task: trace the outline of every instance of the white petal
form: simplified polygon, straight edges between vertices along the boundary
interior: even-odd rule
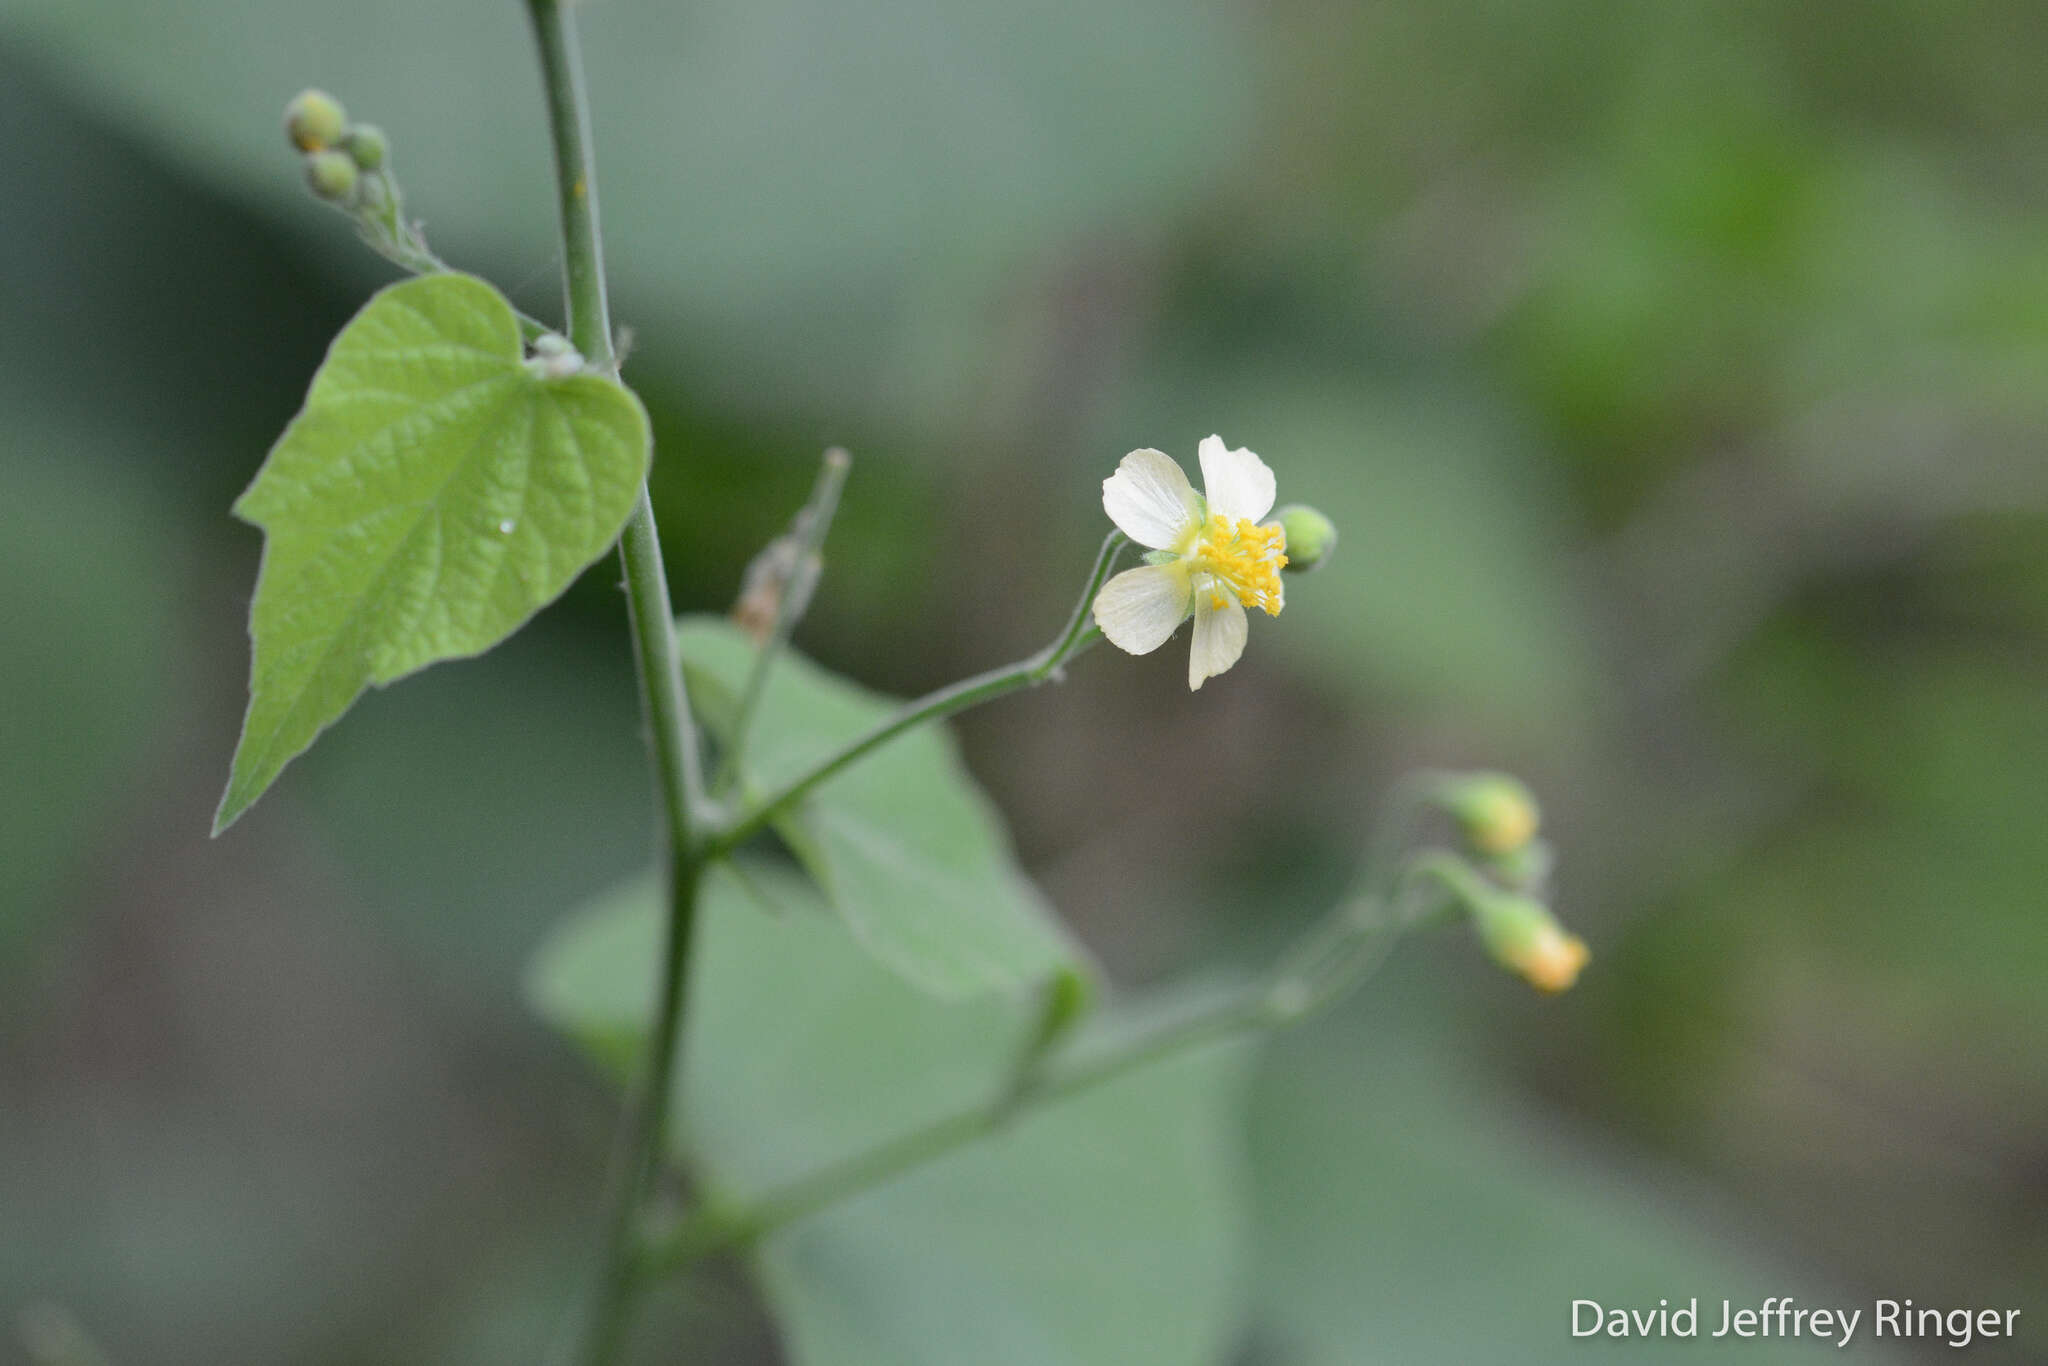
[[[1190,690],[1198,690],[1206,679],[1228,670],[1241,656],[1247,640],[1247,613],[1235,598],[1227,594],[1196,591],[1193,640],[1188,674]]]
[[[1191,590],[1187,571],[1177,563],[1131,569],[1114,576],[1101,590],[1094,603],[1095,620],[1110,641],[1130,654],[1141,655],[1157,649],[1174,633],[1186,615]]]
[[[1163,452],[1142,448],[1124,456],[1115,474],[1103,483],[1103,507],[1115,525],[1136,543],[1152,549],[1178,549],[1199,519],[1199,505],[1194,489],[1181,467]]]
[[[1276,483],[1274,474],[1257,455],[1245,448],[1226,449],[1220,436],[1213,435],[1200,442],[1199,455],[1210,512],[1220,514],[1233,522],[1240,520],[1261,521],[1271,509],[1276,499]]]

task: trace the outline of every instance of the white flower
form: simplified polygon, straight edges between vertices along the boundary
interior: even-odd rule
[[[1213,434],[1198,447],[1207,497],[1197,494],[1179,465],[1157,449],[1131,451],[1103,486],[1104,509],[1119,529],[1133,541],[1154,551],[1153,563],[1118,574],[1105,585],[1094,602],[1095,620],[1111,643],[1132,654],[1148,654],[1169,639],[1192,609],[1195,620],[1188,678],[1191,690],[1231,667],[1241,655],[1247,637],[1247,604],[1277,616],[1285,602],[1279,571],[1286,563],[1284,531],[1276,524],[1260,525],[1276,501],[1275,476],[1249,449],[1229,449]]]

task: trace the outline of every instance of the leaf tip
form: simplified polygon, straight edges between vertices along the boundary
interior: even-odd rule
[[[213,818],[209,838],[217,839],[233,825],[248,808],[249,802],[238,794],[235,786],[232,782],[224,794]]]
[[[240,819],[267,789],[275,773],[258,773],[253,775],[245,768],[243,750],[238,746],[230,778],[213,818],[210,838],[218,838]]]

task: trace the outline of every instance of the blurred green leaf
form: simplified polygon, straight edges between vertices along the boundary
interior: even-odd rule
[[[1856,1303],[1807,1276],[1787,1274],[1738,1254],[1679,1196],[1655,1190],[1653,1175],[1575,1150],[1567,1134],[1547,1128],[1480,1084],[1454,1054],[1411,1035],[1389,1039],[1382,1015],[1369,1035],[1353,1011],[1291,1037],[1274,1050],[1253,1093],[1251,1147],[1259,1220],[1259,1341],[1271,1360],[1294,1366],[1392,1366],[1413,1361],[1494,1361],[1511,1342],[1513,1361],[1530,1366],[1581,1361],[1592,1343],[1642,1357],[1644,1344],[1571,1337],[1572,1299],[1646,1310],[1699,1297],[1703,1336],[1718,1325],[1721,1299],[1754,1307],[1767,1295],[1793,1295],[1806,1306]],[[1807,1339],[1744,1342],[1741,1360],[1767,1363],[1832,1360],[1835,1347]],[[1856,1349],[1871,1353],[1867,1303]]]
[[[648,422],[636,399],[615,381],[589,374],[545,379],[525,366],[515,312],[491,286],[468,276],[442,275],[403,282],[380,292],[339,335],[297,415],[234,510],[266,532],[266,549],[250,620],[254,654],[250,706],[215,830],[228,826],[371,683],[381,686],[434,662],[481,653],[503,639],[559,594],[615,540],[645,476],[649,450]]]
[[[559,918],[563,906],[646,862],[657,802],[640,730],[637,691],[624,621],[605,631],[586,630],[559,605],[483,658],[425,672],[402,687],[366,695],[349,714],[347,743],[317,747],[301,760],[292,797],[317,823],[346,873],[359,911],[432,980],[437,998],[503,1002],[533,948]],[[597,591],[605,607],[618,611],[616,569],[603,563],[585,577],[610,583]]]
[[[550,935],[535,954],[527,974],[527,996],[534,1009],[553,1026],[568,1034],[611,1075],[624,1080],[640,1050],[654,1004],[655,972],[661,956],[660,881],[652,872],[619,885],[594,899]],[[720,886],[730,885],[730,875],[719,874]]]
[[[899,737],[826,782],[778,829],[864,946],[906,978],[937,994],[955,996],[995,989],[1018,991],[1055,975],[1086,972],[1083,956],[1046,901],[1017,865],[999,812],[974,783],[943,725],[930,725]],[[771,792],[892,714],[898,706],[787,651],[770,678],[747,750],[749,789]],[[729,727],[755,648],[740,629],[714,618],[684,621],[680,641],[695,700],[714,733]]]
[[[1281,393],[1245,394],[1246,419],[1291,467],[1287,495],[1312,502],[1335,520],[1345,540],[1327,568],[1302,585],[1282,650],[1340,676],[1368,679],[1415,696],[1482,708],[1508,726],[1549,729],[1591,689],[1594,674],[1560,557],[1565,509],[1553,488],[1523,462],[1520,433],[1479,405],[1324,391],[1289,384]]]
[[[616,0],[581,10],[618,313],[650,344],[688,353],[694,378],[756,397],[766,374],[781,391],[867,412],[886,411],[885,398],[918,400],[983,374],[991,293],[1059,238],[1192,203],[1246,129],[1252,72],[1229,7],[1214,0],[1125,0],[1082,6],[884,0],[851,8],[825,0],[778,0],[716,9]],[[0,13],[133,131],[313,222],[280,130],[279,110],[298,87],[317,82],[390,133],[393,161],[438,250],[453,260],[515,263],[507,283],[542,283],[535,304],[550,304],[555,231],[539,80],[521,7],[496,0],[360,0],[345,7],[161,5],[149,0],[0,0]]]
[[[755,1269],[799,1366],[953,1366],[966,1345],[987,1366],[1188,1366],[1221,1360],[1236,1327],[1235,1052],[1219,1051],[1154,1068],[1020,1118],[1013,1127],[770,1237],[754,1256]],[[1033,1025],[1030,1004],[999,996],[945,1003],[911,989],[864,954],[795,874],[769,866],[748,873],[788,914],[768,917],[723,869],[707,880],[682,1105],[686,1150],[719,1199],[744,1198],[991,1097]],[[567,924],[537,959],[529,983],[538,1009],[616,1068],[651,1012],[661,922],[650,882],[615,893]]]

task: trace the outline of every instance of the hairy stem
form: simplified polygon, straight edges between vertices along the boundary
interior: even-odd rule
[[[364,184],[377,186],[376,198],[349,205],[333,205],[355,221],[359,239],[379,255],[414,275],[458,272],[429,248],[418,226],[406,218],[401,188],[388,167],[369,173]],[[523,340],[530,343],[553,330],[550,326],[514,307]]]
[[[458,269],[425,247],[397,242],[364,230],[360,235],[367,245],[387,260],[398,265],[411,274],[419,276],[441,273],[460,273]],[[523,340],[530,344],[554,330],[546,323],[515,307],[513,311]]]
[[[585,1326],[580,1361],[589,1366],[609,1366],[621,1353],[636,1295],[642,1284],[638,1262],[643,1236],[643,1208],[659,1170],[675,1083],[702,865],[686,857],[673,860],[671,910],[664,948],[656,1027],[649,1040],[649,1054],[628,1121],[621,1131],[620,1153],[615,1163],[613,1199],[600,1278]]]
[[[677,649],[659,534],[645,484],[619,542],[637,664],[666,821],[670,906],[658,1006],[646,1062],[623,1129],[604,1259],[580,1358],[591,1366],[615,1361],[622,1343],[636,1285],[633,1273],[642,1208],[660,1165],[684,1017],[700,870],[696,832],[703,799],[701,763]],[[544,77],[557,174],[570,340],[592,365],[617,374],[605,280],[587,93],[571,5],[565,0],[527,0]]]
[[[1239,993],[1177,1021],[1079,1061],[1041,1071],[1022,1089],[1004,1088],[987,1099],[762,1195],[738,1208],[709,1207],[648,1247],[640,1270],[649,1277],[680,1271],[716,1254],[743,1245],[896,1178],[997,1131],[1032,1109],[1075,1095],[1207,1045],[1266,1033],[1296,1022],[1351,989],[1378,969],[1401,934],[1427,917],[1414,913],[1409,898],[1364,895],[1339,907],[1271,972]]]
[[[1064,664],[1101,638],[1089,618],[1093,602],[1127,540],[1114,531],[1104,540],[1089,578],[1063,631],[1050,645],[1024,660],[956,682],[908,703],[895,713],[761,800],[724,829],[711,835],[705,845],[706,858],[720,857],[739,847],[822,783],[881,745],[913,728],[1056,677]]]
[[[833,1205],[879,1186],[991,1134],[1033,1108],[1092,1089],[1138,1069],[1200,1047],[1264,1029],[1278,1022],[1267,1008],[1263,990],[1224,1003],[1079,1066],[1046,1075],[1023,1094],[998,1094],[772,1191],[738,1209],[708,1208],[647,1249],[640,1269],[648,1278],[680,1271],[722,1251],[747,1244]]]

